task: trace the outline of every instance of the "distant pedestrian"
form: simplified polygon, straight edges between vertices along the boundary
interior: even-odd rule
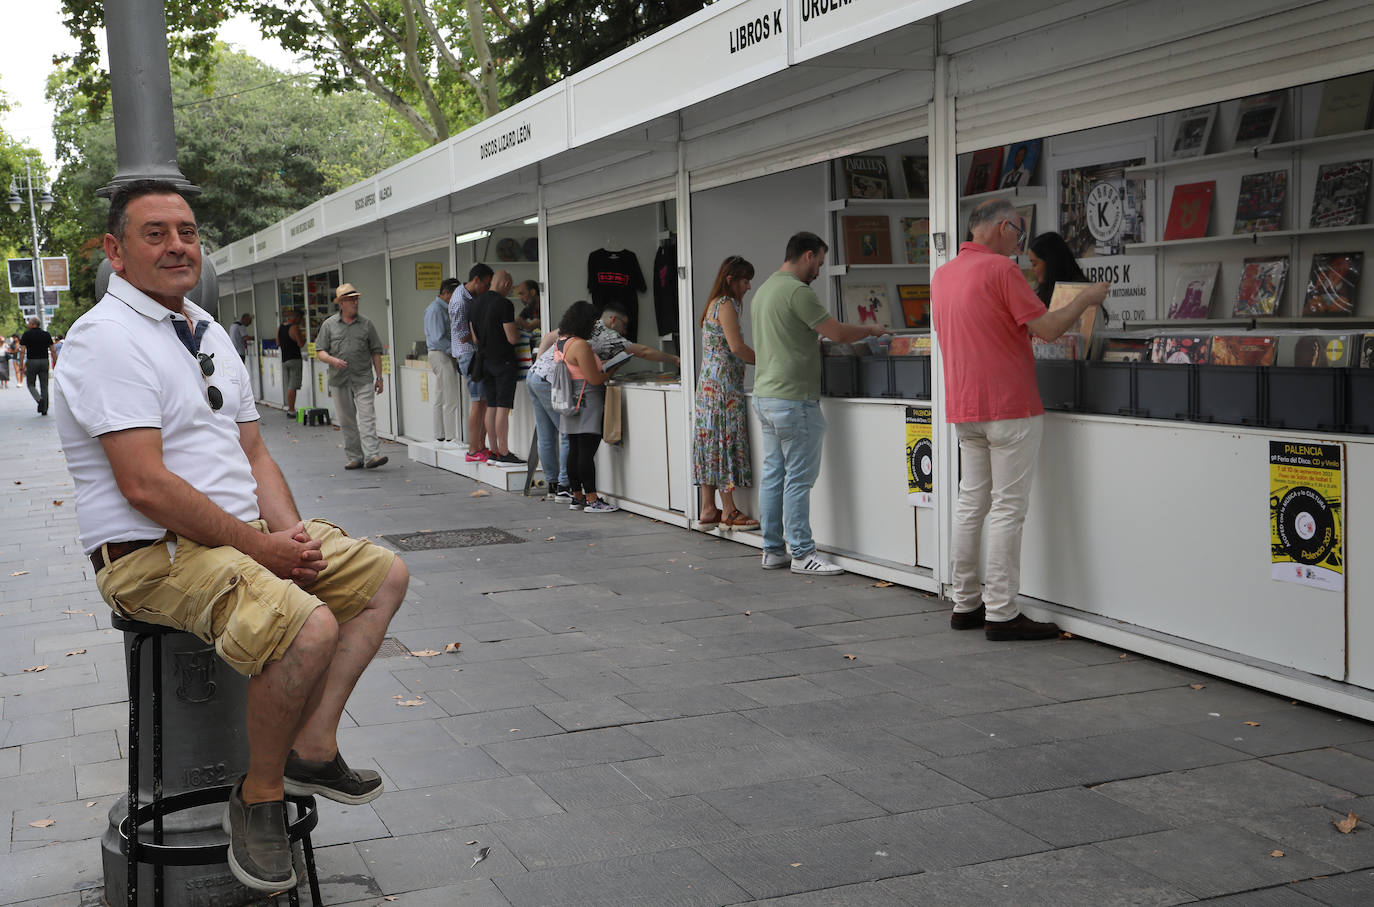
[[[253,315],[245,312],[239,319],[232,324],[229,333],[231,341],[241,360],[246,361],[247,347],[249,342],[255,339],[254,335],[248,334],[247,329],[253,321]]]
[[[56,363],[52,337],[48,332],[40,328],[37,317],[29,317],[28,322],[29,328],[20,339],[20,344],[26,349],[25,368],[27,385],[30,393],[37,405],[37,414],[47,416],[49,401],[49,368]]]
[[[324,321],[316,339],[316,358],[330,367],[329,382],[336,400],[347,460],[345,469],[376,468],[388,463],[388,457],[381,454],[376,426],[375,399],[384,390],[381,357],[383,347],[375,327],[369,319],[358,314],[360,293],[350,282],[337,287],[335,299],[340,311]],[[375,372],[375,381],[367,381]]]
[[[432,410],[432,429],[439,447],[452,447],[457,438],[457,417],[461,402],[458,379],[457,365],[452,355],[452,342],[449,306],[454,292],[461,283],[457,278],[447,278],[441,282],[438,294],[424,311],[424,324],[428,363],[430,368],[429,398]]]
[[[11,355],[9,342],[6,338],[0,337],[0,389],[7,389],[9,384],[10,366]]]
[[[281,356],[283,386],[285,393],[285,403],[288,414],[295,418],[297,410],[297,393],[303,383],[303,359],[302,348],[305,342],[300,324],[301,316],[299,310],[289,309],[284,312],[284,322],[279,327],[277,333],[278,348]]]
[[[21,347],[18,334],[15,334],[10,337],[8,345],[11,361],[13,365],[15,381],[19,385],[23,385],[25,381],[25,374],[23,348]]]

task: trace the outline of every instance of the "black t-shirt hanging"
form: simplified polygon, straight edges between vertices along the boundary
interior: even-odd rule
[[[588,256],[588,290],[598,314],[608,305],[615,305],[627,313],[629,321],[625,335],[630,342],[637,342],[638,314],[638,294],[648,289],[636,256],[632,251],[624,250],[614,252],[599,248]]]
[[[670,240],[660,246],[655,256],[652,277],[653,294],[657,326],[659,335],[676,334],[679,330],[678,286],[675,242]]]

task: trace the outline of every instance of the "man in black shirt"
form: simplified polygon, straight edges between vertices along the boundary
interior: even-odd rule
[[[491,452],[488,462],[520,464],[526,462],[510,451],[508,444],[509,425],[519,374],[519,366],[515,346],[519,339],[513,302],[507,297],[512,287],[512,277],[503,269],[494,275],[490,290],[476,299],[469,311],[470,325],[483,365],[483,398],[487,408],[485,423],[488,447]]]
[[[49,402],[48,388],[49,380],[49,366],[57,364],[52,337],[47,331],[41,329],[37,317],[29,317],[28,322],[28,330],[20,337],[20,343],[26,350],[27,387],[37,405],[38,415],[47,415]]]
[[[297,392],[302,387],[303,365],[302,347],[305,343],[300,324],[302,315],[292,308],[284,312],[284,323],[278,327],[277,338],[282,366],[282,376],[287,413],[294,418],[297,412],[296,405]]]

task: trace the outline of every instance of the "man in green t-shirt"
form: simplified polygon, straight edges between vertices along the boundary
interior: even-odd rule
[[[817,334],[837,342],[852,342],[886,333],[886,328],[842,323],[833,318],[809,285],[817,278],[828,250],[826,243],[814,233],[798,232],[788,241],[784,264],[757,289],[751,310],[756,357],[754,408],[760,422],[764,454],[759,496],[760,519],[764,542],[762,568],[776,570],[790,563],[786,547],[791,547],[790,571],[807,575],[837,575],[844,570],[817,555],[809,521],[809,494],[818,472],[826,423],[819,406],[821,360]]]

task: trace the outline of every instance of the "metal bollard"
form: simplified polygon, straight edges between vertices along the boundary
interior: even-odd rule
[[[139,696],[144,708],[140,717],[139,803],[150,803],[153,797],[153,737],[151,704],[154,684],[160,681],[163,706],[162,750],[163,776],[162,797],[197,789],[233,783],[248,767],[248,750],[245,722],[248,679],[221,662],[212,647],[186,632],[163,635],[160,679],[153,659],[146,656],[152,642],[145,643]],[[210,866],[163,866],[161,883],[166,905],[229,907],[260,902],[263,896],[241,886],[224,863]],[[214,805],[172,814],[163,823],[165,844],[207,844],[227,839],[221,828],[224,806]],[[109,811],[109,826],[102,837],[105,903],[123,906],[127,901],[127,864],[120,848],[119,826],[127,814],[127,799],[121,798]],[[156,867],[141,865],[138,882],[141,903],[152,903]],[[126,664],[133,635],[126,634]]]

